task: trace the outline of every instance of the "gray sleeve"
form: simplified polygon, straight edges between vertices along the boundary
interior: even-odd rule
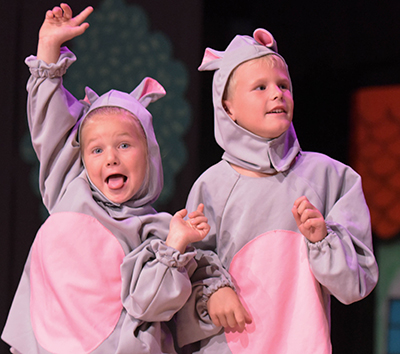
[[[125,257],[121,266],[122,286],[122,298],[123,306],[130,315],[137,319],[148,322],[165,321],[170,320],[173,316],[187,301],[191,293],[191,289],[190,276],[196,267],[196,263],[194,259],[196,252],[192,249],[188,249],[186,253],[182,254],[178,251],[166,245],[161,239],[149,238]]]
[[[32,55],[25,60],[31,73],[27,86],[28,95],[27,108],[28,122],[33,146],[40,163],[39,179],[40,189],[44,203],[50,211],[70,181],[78,175],[82,169],[80,157],[79,147],[75,139],[77,123],[87,106],[73,97],[62,85],[62,77],[68,68],[76,59],[75,55],[63,47],[58,62],[50,65]]]
[[[370,218],[369,211],[363,194],[360,176],[346,166],[343,170],[339,169],[340,175],[330,178],[329,190],[339,195],[327,199],[335,199],[333,205],[329,205],[325,213],[325,219],[329,233],[326,238],[314,244],[306,240],[311,268],[317,280],[334,296],[344,304],[350,304],[367,296],[374,288],[378,280],[378,266],[373,251]]]
[[[192,287],[192,293],[188,301],[179,312],[175,315],[178,347],[182,347],[187,344],[196,342],[209,337],[215,335],[221,331],[222,327],[215,326],[208,314],[207,306],[207,302],[210,296],[221,287],[228,286],[235,289],[229,274],[222,266],[217,255],[211,251],[206,251],[198,250],[195,259],[197,263],[197,267],[194,273],[191,277]]]

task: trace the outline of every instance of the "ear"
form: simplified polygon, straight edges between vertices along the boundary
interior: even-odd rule
[[[199,71],[214,70],[219,69],[220,65],[219,63],[222,58],[224,54],[224,52],[219,51],[211,49],[212,48],[206,48],[203,58],[202,62],[198,69]]]
[[[253,36],[256,41],[260,44],[270,48],[276,52],[277,52],[277,44],[274,38],[270,32],[262,28],[259,28],[254,31]]]
[[[233,119],[232,110],[231,102],[228,100],[222,100],[222,105],[227,114]]]
[[[88,87],[85,87],[85,96],[84,101],[90,104],[90,105],[94,103],[99,97],[99,95],[93,91],[93,90]]]
[[[149,77],[145,77],[142,81],[131,93],[130,95],[137,99],[145,108],[152,102],[156,102],[161,97],[165,96],[166,92],[162,85],[155,80]]]

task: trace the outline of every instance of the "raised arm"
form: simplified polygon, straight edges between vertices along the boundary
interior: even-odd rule
[[[38,56],[29,56],[25,62],[28,66],[31,73],[27,86],[28,95],[27,108],[28,122],[33,146],[40,162],[39,183],[41,194],[45,205],[50,212],[70,181],[80,173],[82,168],[80,161],[79,148],[75,141],[75,130],[78,120],[85,112],[87,105],[71,95],[62,85],[62,77],[70,66],[76,59],[73,53],[59,46],[64,42],[84,32],[88,25],[81,22],[94,10],[90,6],[73,19],[71,9],[67,4],[61,4],[61,6],[48,11],[39,33]]]
[[[60,48],[62,44],[84,33],[89,26],[89,24],[84,22],[93,10],[93,8],[89,6],[76,16],[74,18],[71,9],[66,3],[61,3],[59,7],[57,6],[46,12],[45,19],[39,32],[39,38],[37,52],[37,58],[42,60],[49,64],[57,62],[60,54]]]

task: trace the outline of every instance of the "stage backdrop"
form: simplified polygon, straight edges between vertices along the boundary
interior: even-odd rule
[[[365,180],[367,199],[372,211],[376,251],[382,275],[377,290],[365,300],[348,307],[332,299],[332,340],[335,353],[383,354],[388,351],[389,338],[396,338],[389,329],[398,327],[398,260],[400,256],[397,205],[390,199],[398,190],[398,151],[392,135],[399,126],[393,119],[399,115],[393,108],[398,95],[392,91],[389,111],[381,110],[375,120],[391,117],[389,134],[380,147],[381,154],[367,157],[375,151],[370,149],[366,158],[371,167],[366,174],[358,163],[365,158],[363,142],[357,146],[359,121],[365,119],[368,123],[367,133],[379,138],[380,125],[370,121],[369,111],[386,102],[386,97],[362,99],[362,88],[400,84],[400,48],[397,44],[400,37],[400,4],[398,0],[374,1],[340,0],[332,2],[290,0],[274,2],[262,0],[135,0],[69,0],[70,5],[76,14],[90,4],[96,9],[90,19],[94,25],[80,38],[67,44],[78,56],[78,61],[71,69],[65,84],[79,97],[83,95],[83,87],[87,84],[100,93],[115,85],[118,89],[131,90],[141,75],[155,76],[167,89],[168,95],[154,105],[155,124],[162,148],[166,174],[166,189],[157,208],[173,212],[183,207],[190,187],[200,173],[220,159],[221,150],[214,141],[211,96],[212,72],[197,73],[205,46],[223,51],[235,34],[250,34],[260,26],[271,31],[277,40],[279,50],[288,63],[293,84],[295,106],[294,123],[302,149],[321,152],[359,169]],[[25,57],[36,52],[37,35],[46,10],[58,4],[50,0],[0,1],[0,46],[1,50],[0,96],[2,112],[0,138],[3,162],[1,174],[0,192],[3,202],[0,217],[2,232],[0,239],[0,324],[2,328],[33,239],[45,215],[35,184],[37,166],[27,138],[25,85],[29,74],[24,62]],[[1,342],[0,353],[8,354],[8,347]],[[112,31],[110,41],[104,31]],[[102,82],[92,81],[98,76]],[[170,145],[170,138],[177,143]]]
[[[376,334],[375,353],[379,354],[390,353],[400,353],[400,243],[399,239],[400,231],[400,91],[400,85],[366,87],[358,90],[353,94],[352,107],[351,132],[351,161],[353,166],[361,175],[363,179],[363,186],[367,202],[370,208],[373,231],[377,239],[377,252],[380,268],[380,279],[377,289],[376,318]]]

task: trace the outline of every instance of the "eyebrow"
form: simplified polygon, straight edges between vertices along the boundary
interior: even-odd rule
[[[82,145],[86,145],[86,146],[101,139],[99,136],[97,136],[88,140],[86,139],[82,139]],[[127,132],[117,133],[116,137],[120,138],[123,137],[130,137],[135,140],[137,140],[132,137],[132,135]]]

